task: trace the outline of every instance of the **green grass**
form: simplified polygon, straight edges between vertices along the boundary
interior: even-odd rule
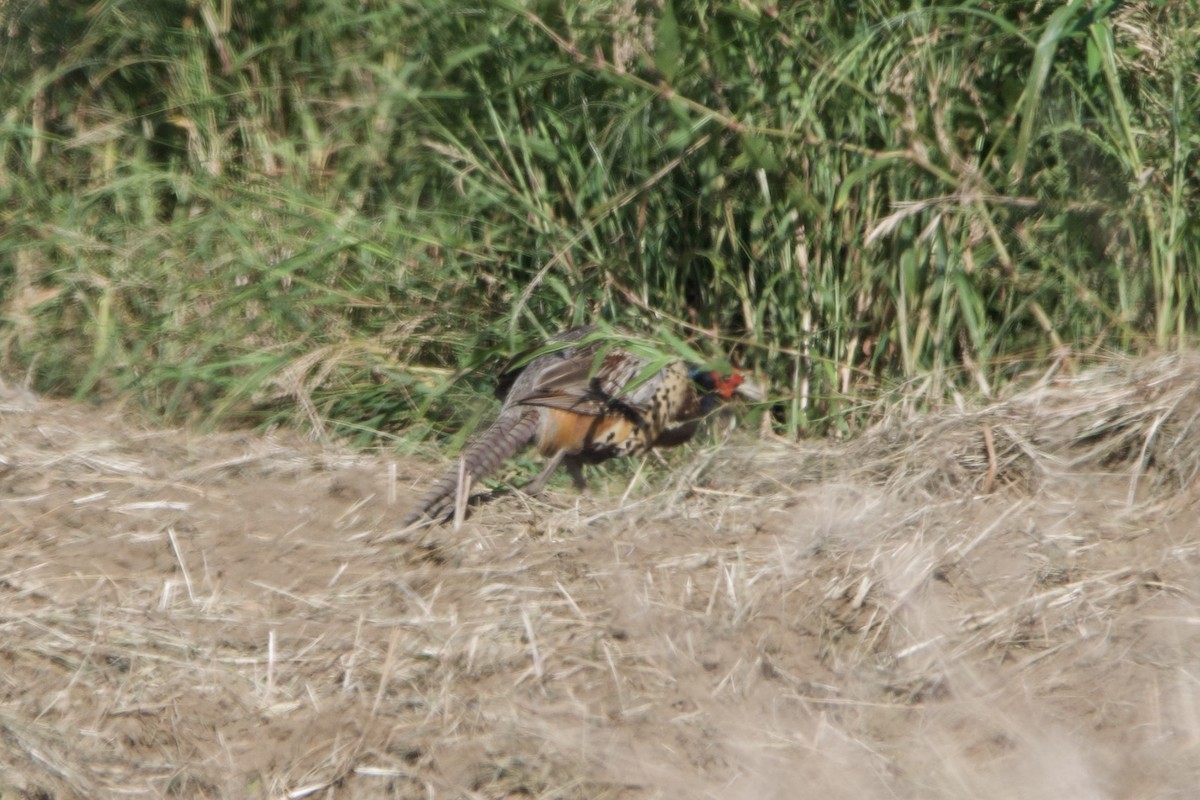
[[[1056,354],[1191,347],[1200,303],[1197,154],[1200,149],[1200,12],[1194,3],[877,3],[637,2],[377,3],[301,0],[286,5],[103,0],[87,8],[68,3],[6,4],[0,139],[1,370],[31,377],[37,389],[82,397],[136,396],[154,411],[204,421],[320,421],[366,442],[382,430],[415,438],[463,428],[478,410],[487,365],[566,325],[601,318],[637,330],[673,330],[708,355],[732,355],[771,382],[778,427],[789,434],[858,427],[864,404],[904,382],[934,403],[953,391],[987,391]]]

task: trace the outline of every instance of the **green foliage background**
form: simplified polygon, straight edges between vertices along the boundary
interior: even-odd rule
[[[601,318],[635,329],[671,329],[708,353],[730,353],[770,382],[777,425],[788,433],[855,426],[864,403],[904,381],[910,397],[938,400],[953,390],[985,391],[1050,357],[1192,345],[1200,299],[1197,154],[1200,144],[1200,9],[1186,2],[769,3],[758,0],[632,0],[452,3],[429,0],[116,0],[22,3],[0,5],[7,34],[0,57],[1,370],[11,378],[29,374],[37,389],[83,397],[129,395],[175,418],[333,421],[347,432],[404,431],[410,439],[465,427],[487,363],[567,324]]]

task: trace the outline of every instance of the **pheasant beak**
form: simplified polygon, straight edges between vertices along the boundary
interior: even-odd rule
[[[727,377],[715,372],[712,376],[715,393],[725,400],[730,400],[735,395],[753,403],[760,403],[766,401],[766,393],[760,384],[755,380],[736,371]]]

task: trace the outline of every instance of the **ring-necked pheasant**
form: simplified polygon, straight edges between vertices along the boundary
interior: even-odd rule
[[[681,445],[694,435],[702,419],[720,399],[729,400],[745,381],[740,374],[692,371],[676,360],[649,376],[644,375],[650,361],[618,347],[601,354],[601,342],[586,340],[596,329],[578,326],[557,335],[546,344],[562,347],[533,358],[527,365],[500,375],[497,392],[504,401],[498,419],[468,446],[462,457],[462,470],[474,485],[531,440],[549,461],[540,475],[523,490],[536,495],[557,466],[564,463],[578,488],[586,488],[581,467],[615,457],[643,454],[655,448]],[[436,520],[448,517],[459,486],[460,468],[455,468],[435,482],[401,523],[404,528],[425,517]]]

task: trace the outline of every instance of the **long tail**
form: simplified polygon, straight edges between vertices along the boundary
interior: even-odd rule
[[[540,413],[538,409],[525,407],[512,413],[504,413],[480,437],[470,444],[462,457],[465,462],[465,473],[471,477],[472,485],[490,473],[532,439],[537,427]],[[459,476],[459,469],[457,465],[434,483],[422,497],[413,510],[402,519],[400,527],[405,528],[427,515],[435,519],[445,514],[445,501],[454,497],[457,492]]]

